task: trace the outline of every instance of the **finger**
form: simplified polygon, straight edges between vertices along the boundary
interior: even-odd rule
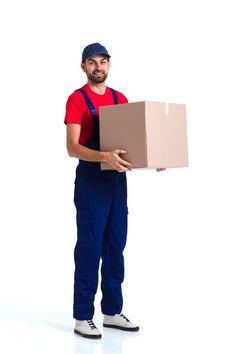
[[[124,165],[131,166],[131,163],[123,159],[117,154],[116,153],[116,158],[118,162]]]
[[[117,165],[116,169],[120,172],[126,172],[131,170],[132,169],[128,167],[123,165],[124,164],[117,163]]]
[[[120,165],[121,166],[117,166],[116,169],[119,173],[120,171],[120,173],[129,171],[129,169],[125,167]]]
[[[117,159],[118,162],[123,165],[131,167],[132,166],[130,162],[127,161],[122,159],[118,156]]]
[[[115,153],[120,154],[125,154],[128,152],[125,150],[121,149],[117,149],[116,148]]]

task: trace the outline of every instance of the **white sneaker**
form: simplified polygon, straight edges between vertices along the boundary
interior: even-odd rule
[[[117,314],[113,316],[105,315],[104,316],[103,326],[108,328],[112,328],[119,329],[125,331],[139,331],[139,326],[131,322],[121,313],[122,314]]]
[[[95,339],[99,339],[102,337],[101,333],[97,327],[94,324],[92,320],[76,320],[76,324],[74,330],[75,333],[80,335],[86,338]]]

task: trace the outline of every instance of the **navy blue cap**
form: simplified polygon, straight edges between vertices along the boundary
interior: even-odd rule
[[[99,43],[92,43],[84,48],[82,55],[82,62],[89,58],[90,58],[95,55],[101,54],[107,56],[109,59],[110,57],[110,56],[106,48]]]

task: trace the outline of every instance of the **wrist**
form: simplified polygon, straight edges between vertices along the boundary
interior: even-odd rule
[[[106,162],[107,164],[108,160],[108,152],[101,152],[101,162]]]

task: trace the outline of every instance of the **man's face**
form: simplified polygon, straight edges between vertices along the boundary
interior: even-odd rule
[[[84,63],[81,63],[82,70],[86,73],[88,79],[93,82],[96,83],[103,83],[106,79],[108,75],[110,64],[110,63],[107,57],[102,55],[97,55],[87,59],[86,59]]]

